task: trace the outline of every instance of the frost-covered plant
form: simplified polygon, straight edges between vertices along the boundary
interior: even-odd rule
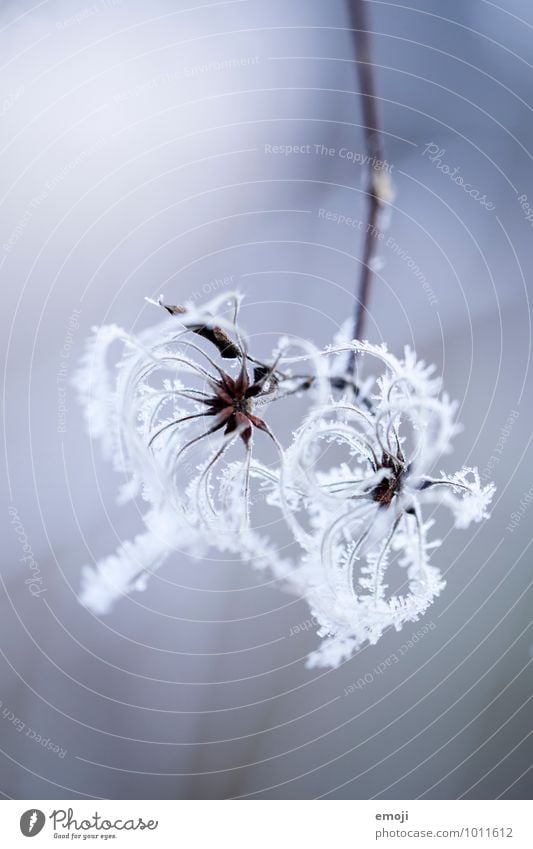
[[[366,641],[375,643],[386,628],[418,619],[445,585],[437,568],[430,564],[429,552],[441,543],[427,538],[434,520],[423,516],[423,508],[434,501],[450,507],[459,528],[485,517],[495,487],[481,485],[477,470],[466,468],[453,475],[432,475],[433,466],[448,450],[458,427],[455,423],[456,404],[440,393],[440,380],[407,348],[401,361],[381,346],[347,341],[341,333],[336,345],[319,353],[312,345],[283,338],[267,364],[252,357],[238,319],[241,297],[234,294],[213,300],[203,307],[160,304],[171,317],[135,337],[113,325],[96,329],[75,382],[84,405],[89,431],[126,479],[121,491],[121,502],[140,494],[148,506],[144,519],[146,530],[92,567],[84,566],[81,601],[100,615],[109,611],[116,599],[134,589],[144,589],[147,577],[176,549],[201,558],[213,546],[266,567],[307,600],[326,640],[310,659],[310,665],[337,665]],[[271,504],[280,509],[304,554],[300,563],[292,564],[281,558],[273,542],[255,531],[250,524],[251,478],[258,479]],[[292,446],[285,452],[263,417],[270,403],[311,388],[313,407],[295,433]],[[272,468],[253,458],[254,432],[259,432],[275,445],[279,463]],[[358,382],[337,366],[347,354],[358,357]],[[391,564],[400,566],[397,588],[388,583]],[[363,360],[379,365],[362,381]],[[303,363],[312,374],[294,375],[293,363]],[[111,348],[117,342],[123,350],[113,366]],[[334,390],[346,392],[341,398],[331,398]]]
[[[366,380],[356,394],[314,409],[296,432],[281,474],[281,506],[298,542],[306,552],[298,573],[294,576],[320,625],[320,635],[327,638],[309,660],[309,666],[337,666],[366,642],[375,643],[390,625],[399,630],[405,622],[418,620],[445,585],[438,569],[430,563],[430,551],[441,543],[427,537],[435,520],[424,517],[424,508],[432,502],[445,504],[453,513],[456,527],[463,528],[486,517],[495,485],[482,486],[477,469],[465,468],[453,475],[433,475],[433,467],[450,449],[451,441],[459,429],[455,422],[456,404],[440,393],[441,382],[433,377],[434,367],[426,367],[407,347],[400,361],[384,347],[357,341],[328,349],[331,355],[355,352],[360,370],[362,361],[370,360],[379,367],[377,376]],[[400,567],[395,577],[391,565]]]
[[[310,656],[308,666],[337,666],[365,643],[374,644],[390,625],[397,629],[421,616],[445,586],[440,572],[430,561],[430,552],[442,543],[428,537],[435,521],[427,508],[444,504],[452,513],[457,529],[485,519],[495,490],[493,484],[482,486],[477,469],[466,467],[451,475],[433,473],[459,429],[455,422],[457,405],[441,392],[440,379],[407,348],[401,360],[381,347],[363,341],[372,277],[379,264],[376,251],[389,217],[393,191],[385,166],[376,102],[365,1],[355,0],[349,4],[358,61],[364,141],[367,156],[366,215],[355,314],[331,347],[320,353],[311,343],[284,338],[266,361],[254,358],[238,319],[241,296],[235,293],[217,298],[202,306],[157,304],[169,314],[168,320],[134,337],[114,325],[95,329],[76,381],[91,436],[101,441],[104,453],[127,479],[120,494],[123,501],[140,494],[147,503],[145,531],[94,566],[84,566],[81,601],[97,613],[107,613],[120,595],[145,587],[147,576],[161,565],[173,549],[201,557],[213,546],[271,570],[286,586],[306,599],[320,627],[321,647]],[[297,564],[281,558],[273,541],[255,530],[251,521],[252,483],[258,484],[258,492],[283,518],[303,553]],[[268,425],[268,404],[305,391],[311,407],[286,452]],[[255,433],[275,447],[276,464],[267,465],[255,456]],[[114,344],[123,346],[116,367],[109,362]],[[363,380],[363,364],[370,360],[374,366]],[[294,363],[304,364],[302,375],[292,372]]]
[[[291,571],[268,540],[264,540],[250,527],[249,516],[254,432],[262,433],[281,451],[280,445],[262,416],[269,403],[321,384],[316,376],[296,376],[283,367],[284,356],[300,344],[284,338],[268,363],[253,358],[248,351],[248,340],[238,323],[241,295],[232,292],[202,305],[173,306],[157,301],[171,317],[134,337],[115,325],[96,328],[74,382],[83,405],[90,436],[101,441],[104,454],[126,478],[119,501],[125,502],[139,494],[150,505],[145,517],[146,531],[92,567],[83,568],[82,602],[98,613],[108,612],[116,598],[133,589],[143,589],[148,574],[160,565],[174,548],[201,557],[207,549],[206,530],[212,546],[254,559],[259,567],[269,565],[279,577]],[[122,349],[118,362],[112,360],[112,349],[116,342]],[[264,478],[269,469],[258,465],[255,474]],[[313,347],[303,344],[312,360]]]
[[[202,558],[212,546],[271,569],[284,584],[307,600],[326,640],[310,659],[310,666],[336,666],[366,642],[375,643],[387,628],[419,619],[445,585],[438,569],[430,563],[430,551],[441,543],[428,537],[435,520],[423,512],[430,503],[444,504],[453,512],[456,527],[463,528],[486,517],[495,486],[482,486],[477,469],[465,468],[453,475],[433,474],[433,466],[447,453],[459,428],[455,422],[456,406],[441,390],[441,381],[408,348],[399,360],[383,346],[348,340],[344,330],[333,345],[321,353],[309,343],[283,338],[267,363],[253,358],[237,320],[241,298],[234,294],[211,301],[203,307],[161,305],[171,317],[135,337],[115,326],[96,329],[75,382],[84,405],[90,434],[101,441],[105,454],[127,478],[120,495],[123,501],[140,494],[149,505],[144,518],[146,530],[92,567],[84,566],[81,601],[100,615],[109,611],[116,599],[134,589],[144,589],[147,577],[176,549]],[[259,480],[259,491],[284,517],[304,555],[295,565],[280,557],[274,542],[256,531],[250,522],[251,480]],[[270,403],[310,389],[311,408],[285,452],[264,418]],[[277,463],[269,466],[253,456],[255,432],[275,446]],[[346,371],[346,355],[357,357],[357,380]],[[123,347],[115,366],[109,352],[116,342]],[[292,372],[294,363],[304,364],[304,375]],[[362,379],[368,360],[374,365]]]

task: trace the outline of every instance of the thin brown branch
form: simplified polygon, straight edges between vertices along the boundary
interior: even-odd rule
[[[350,18],[353,30],[356,53],[356,61],[361,101],[362,121],[367,162],[367,205],[362,262],[359,279],[353,329],[353,338],[361,340],[365,330],[372,278],[373,277],[372,264],[376,251],[379,219],[386,193],[386,183],[383,172],[384,159],[377,108],[374,76],[368,28],[367,0],[349,0]],[[354,374],[357,355],[352,351],[348,366],[348,373]]]

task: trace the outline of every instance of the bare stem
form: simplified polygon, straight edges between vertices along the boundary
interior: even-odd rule
[[[367,208],[362,261],[353,326],[353,338],[361,340],[365,330],[372,277],[372,261],[375,254],[377,242],[377,231],[383,200],[383,185],[379,178],[384,176],[381,170],[384,159],[377,112],[374,77],[369,38],[366,0],[349,0],[350,15],[354,36],[357,69],[360,91],[365,148],[367,158]],[[356,352],[351,352],[347,372],[353,375],[356,363]]]

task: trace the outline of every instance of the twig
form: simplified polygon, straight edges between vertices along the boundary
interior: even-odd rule
[[[350,16],[354,34],[357,70],[360,90],[365,148],[367,158],[367,210],[362,261],[354,319],[353,332],[353,339],[362,339],[365,329],[372,276],[372,261],[375,255],[377,240],[377,229],[383,204],[388,197],[390,190],[387,178],[382,169],[384,160],[377,111],[373,68],[371,56],[366,5],[366,0],[349,0]],[[356,353],[351,351],[347,372],[353,375],[356,363]]]

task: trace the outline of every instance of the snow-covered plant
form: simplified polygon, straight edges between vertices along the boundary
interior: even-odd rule
[[[289,352],[302,347],[313,360],[313,346],[283,338],[267,363],[250,356],[247,337],[238,323],[241,295],[232,292],[202,305],[173,306],[157,301],[168,315],[165,321],[135,336],[114,325],[96,328],[74,382],[85,411],[89,434],[101,442],[104,454],[125,477],[119,501],[124,502],[140,494],[149,506],[145,517],[146,531],[92,567],[84,567],[81,601],[96,612],[108,612],[116,598],[133,589],[143,589],[148,574],[160,565],[174,548],[201,557],[210,545],[253,559],[259,567],[269,565],[279,577],[291,571],[268,541],[263,539],[250,527],[249,516],[254,434],[258,432],[282,451],[263,415],[270,403],[313,387],[319,394],[321,362],[312,376],[295,376],[282,365]],[[258,463],[255,474],[263,479],[272,473]],[[118,360],[111,355],[115,344],[121,348]]]
[[[434,368],[425,366],[408,347],[400,361],[383,346],[375,346],[363,341],[329,348],[329,355],[355,352],[359,369],[370,359],[378,374],[365,380],[356,395],[315,407],[295,434],[282,471],[280,506],[305,554],[295,580],[307,598],[325,641],[310,658],[309,666],[337,666],[365,642],[375,643],[390,625],[399,630],[405,622],[418,620],[445,585],[438,569],[430,563],[430,551],[441,544],[428,536],[435,520],[423,514],[428,504],[441,502],[452,511],[456,527],[463,528],[486,517],[494,491],[493,483],[482,487],[477,469],[465,468],[453,475],[433,475],[433,468],[450,449],[451,441],[459,429],[455,422],[456,404],[440,392],[441,382],[433,376]]]

